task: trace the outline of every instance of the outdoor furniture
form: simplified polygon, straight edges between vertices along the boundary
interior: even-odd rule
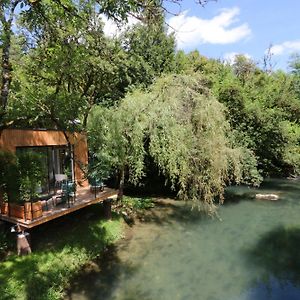
[[[67,181],[67,175],[65,174],[55,174],[55,187],[61,187],[62,183],[66,181]]]
[[[70,207],[70,203],[74,204],[74,203],[76,199],[76,183],[72,181],[67,181],[66,183],[62,183],[62,196],[61,196],[64,201],[68,203],[68,207]]]
[[[97,195],[97,192],[102,191],[104,190],[104,186],[103,182],[99,179],[95,178],[91,178],[89,179],[90,187],[90,191],[95,193],[95,199]]]

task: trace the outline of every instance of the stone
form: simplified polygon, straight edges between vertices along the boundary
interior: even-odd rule
[[[256,194],[255,198],[261,200],[266,200],[275,201],[279,200],[279,196],[275,194]]]

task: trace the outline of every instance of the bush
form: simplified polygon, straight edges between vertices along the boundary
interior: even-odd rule
[[[26,195],[26,199],[21,199],[26,201],[31,199],[37,195],[36,190],[39,185],[40,185],[44,175],[46,173],[45,166],[42,156],[40,154],[33,151],[23,151],[17,154],[18,163],[18,167],[20,179],[20,185],[19,189],[22,191],[22,195]]]
[[[5,151],[0,151],[0,167],[1,165],[0,172],[0,192],[7,194],[9,202],[10,201],[16,201],[19,195],[18,193],[19,187],[19,175],[17,157],[13,153]]]
[[[140,210],[152,208],[154,207],[154,204],[152,198],[136,198],[132,197],[124,196],[122,200],[122,204],[126,207],[127,207],[135,211],[138,210]]]
[[[16,155],[14,153],[5,151],[0,151],[0,163],[1,167],[0,172],[0,192],[7,195],[9,202],[22,202],[25,200],[29,200],[35,196],[36,196],[36,190],[42,179],[44,174],[46,173],[45,169],[45,165],[40,154],[32,151],[27,151],[21,152]]]

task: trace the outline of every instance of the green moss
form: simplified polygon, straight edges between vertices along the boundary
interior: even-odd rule
[[[100,216],[89,217],[89,213],[81,219],[81,215],[75,213],[75,221],[71,217],[64,219],[66,228],[62,227],[59,231],[49,229],[50,224],[45,227],[38,230],[37,235],[41,237],[33,254],[24,257],[12,256],[8,258],[5,262],[0,263],[0,291],[1,299],[5,300],[12,299],[60,299],[64,297],[64,292],[73,276],[79,272],[85,264],[94,259],[100,254],[106,246],[114,242],[122,236],[122,221],[118,217],[111,221],[100,220]],[[70,221],[71,224],[66,224]]]

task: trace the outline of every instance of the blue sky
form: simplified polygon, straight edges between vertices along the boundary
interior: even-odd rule
[[[197,5],[195,0],[182,0],[180,9],[177,5],[171,5],[172,0],[166,0],[168,10],[174,13],[182,12],[179,16],[167,15],[167,22],[175,31],[178,49],[182,49],[187,52],[198,49],[201,54],[209,57],[228,60],[232,60],[235,54],[244,54],[258,63],[261,62],[267,48],[272,44],[273,61],[273,65],[278,69],[288,70],[288,62],[292,53],[300,53],[300,0],[212,0],[204,7]],[[113,36],[119,31],[118,27],[111,21],[104,17],[105,25],[104,31],[109,35]],[[137,22],[137,20],[129,19],[129,26]]]
[[[197,48],[201,54],[210,57],[224,59],[231,59],[235,53],[239,53],[247,55],[257,62],[261,61],[267,48],[272,44],[273,62],[276,68],[287,70],[289,58],[291,54],[296,52],[300,53],[300,0],[221,0],[209,2],[205,7],[195,4],[195,0],[183,0],[181,7],[181,14],[177,16],[168,15],[168,22],[175,31],[178,48],[188,52]],[[178,12],[178,6],[168,6],[168,9],[173,12]]]

